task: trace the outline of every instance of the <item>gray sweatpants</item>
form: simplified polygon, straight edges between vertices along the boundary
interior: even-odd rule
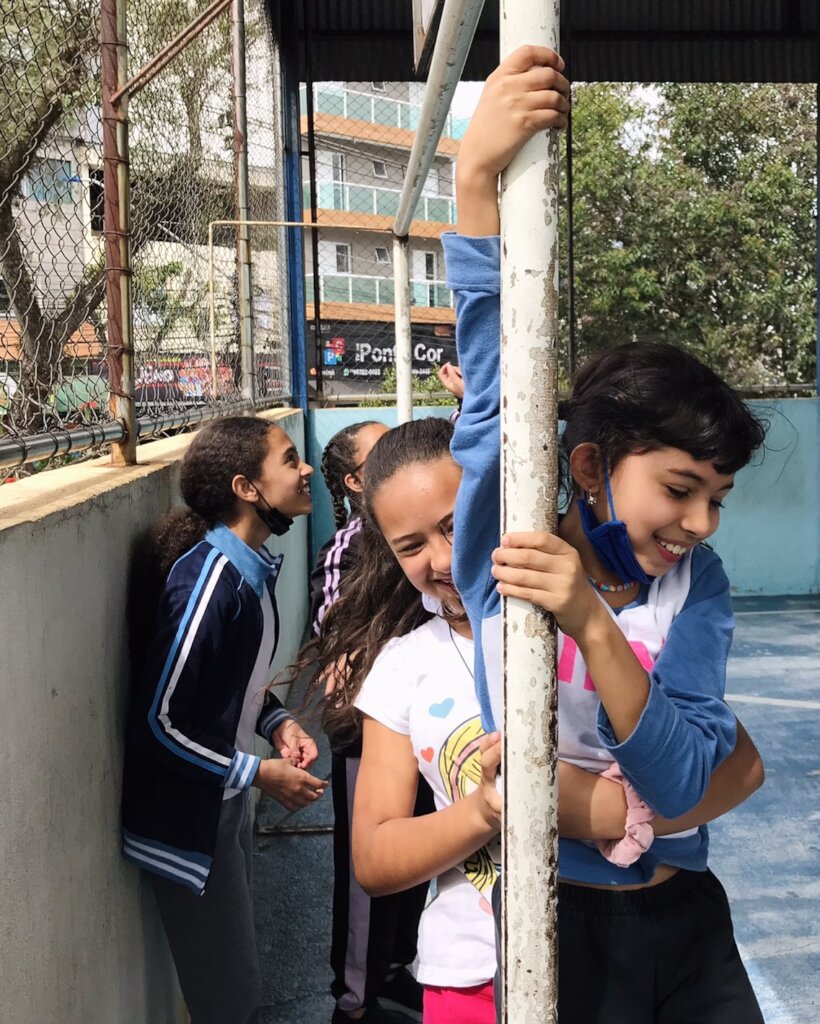
[[[261,999],[261,975],[256,944],[251,890],[252,844],[249,794],[245,793],[226,800],[222,806],[212,869],[203,895],[199,896],[178,884],[153,874],[151,880],[192,1024],[254,1024]]]

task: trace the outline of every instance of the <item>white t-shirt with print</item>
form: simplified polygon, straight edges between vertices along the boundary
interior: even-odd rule
[[[376,660],[355,702],[361,711],[396,732],[409,737],[422,775],[430,785],[439,810],[476,789],[480,778],[479,740],[483,733],[471,669],[474,655],[473,643],[453,633],[443,619],[436,617],[407,635],[389,642]],[[419,931],[419,981],[426,985],[461,988],[487,983],[494,976],[496,965],[494,926],[490,897],[498,871],[501,844],[499,839],[437,878],[437,893],[422,915]]]

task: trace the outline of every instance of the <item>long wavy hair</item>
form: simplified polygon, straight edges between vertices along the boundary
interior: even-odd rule
[[[341,596],[324,617],[318,636],[304,647],[297,662],[291,669],[293,679],[309,666],[314,676],[305,701],[311,702],[324,687],[327,673],[336,671],[337,686],[333,692],[322,700],[323,725],[330,734],[355,734],[359,727],[359,715],[353,703],[378,654],[390,639],[405,635],[431,618],[432,614],[423,607],[421,593],[410,583],[380,530],[374,508],[374,501],[381,487],[403,468],[417,464],[427,465],[450,457],[453,425],[441,418],[426,418],[409,422],[389,431],[378,440],[368,456],[362,503],[363,525],[358,561],[347,577]],[[442,614],[453,622],[463,618],[463,613],[443,609]]]

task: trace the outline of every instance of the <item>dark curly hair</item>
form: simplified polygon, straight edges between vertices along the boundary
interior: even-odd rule
[[[423,418],[402,425],[389,431],[378,440],[368,456],[363,495],[363,528],[358,549],[360,557],[348,576],[343,594],[324,616],[318,636],[302,649],[298,662],[290,670],[293,678],[309,667],[315,673],[305,702],[310,702],[324,685],[324,673],[346,659],[347,670],[337,690],[323,701],[323,720],[326,730],[335,735],[354,736],[359,727],[359,715],[352,704],[376,658],[389,639],[405,635],[432,617],[424,608],[421,595],[409,581],[380,531],[374,509],[374,500],[381,486],[407,465],[432,463],[449,457],[453,425],[443,418]]]
[[[147,534],[145,555],[154,562],[158,578],[163,581],[178,558],[198,543],[215,524],[232,517],[238,500],[232,489],[232,479],[239,474],[251,479],[257,478],[268,451],[269,433],[276,425],[262,419],[248,416],[217,419],[203,426],[195,435],[182,460],[180,471],[180,491],[186,507],[173,509],[159,518]]]
[[[187,551],[194,547],[216,523],[232,517],[237,499],[231,488],[233,477],[240,474],[252,479],[258,476],[268,451],[268,436],[275,424],[253,417],[233,417],[211,421],[196,433],[181,463],[180,488],[186,506],[172,509],[160,517],[138,540],[131,566],[129,593],[130,642],[135,664],[139,660],[151,638],[161,589],[174,563]]]
[[[629,343],[604,351],[586,361],[574,376],[569,400],[559,403],[559,417],[567,423],[561,440],[563,488],[567,498],[572,498],[573,486],[567,465],[573,448],[588,441],[598,444],[610,472],[629,453],[641,453],[669,447],[683,450],[698,460],[710,460],[720,473],[732,474],[747,464],[765,440],[765,428],[740,397],[723,379],[693,356],[669,344]]]
[[[351,490],[344,484],[344,477],[357,469],[357,444],[356,439],[363,428],[376,424],[380,421],[368,420],[354,423],[347,426],[335,433],[326,446],[323,453],[320,468],[331,497],[335,525],[337,529],[344,525],[348,518],[348,512],[344,501],[348,501],[351,515],[362,515],[362,497],[360,493]]]

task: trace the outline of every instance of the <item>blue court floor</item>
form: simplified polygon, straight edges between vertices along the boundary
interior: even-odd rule
[[[820,599],[749,599],[737,602],[737,628],[729,672],[727,698],[762,752],[767,771],[766,784],[749,801],[713,826],[711,866],[729,892],[738,942],[768,1024],[820,1024],[820,661]],[[332,863],[331,844],[332,808],[328,792],[317,805],[291,816],[269,800],[260,805],[255,861],[256,913],[266,982],[263,1024],[328,1024],[334,1004],[328,993]],[[316,767],[316,775],[329,774],[329,758],[325,752]]]

